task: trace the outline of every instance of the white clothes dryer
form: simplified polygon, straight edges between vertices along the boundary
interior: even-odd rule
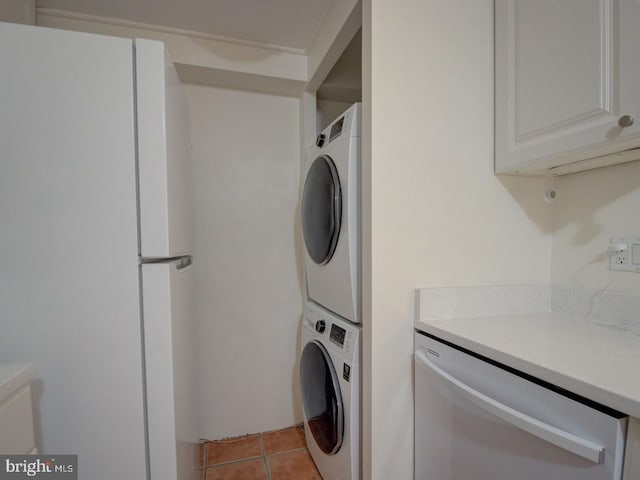
[[[360,327],[344,320],[312,302],[308,302],[305,307],[301,332],[300,384],[303,404],[305,438],[310,453],[321,475],[324,480],[360,480],[361,447],[360,442]]]
[[[359,189],[360,167],[361,104],[355,103],[326,128],[317,138],[316,145],[309,148],[306,157],[301,213],[303,234],[305,246],[305,261],[308,295],[310,299],[348,320],[357,323],[361,322],[359,286],[359,245]]]

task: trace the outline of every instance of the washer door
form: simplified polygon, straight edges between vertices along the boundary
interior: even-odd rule
[[[324,346],[316,341],[308,343],[304,348],[301,356],[300,373],[300,378],[305,416],[310,430],[317,444],[324,453],[332,455],[338,452],[342,445],[344,424],[344,412],[338,378],[328,353]]]
[[[306,248],[311,258],[316,264],[325,265],[331,260],[336,248],[340,232],[342,208],[342,196],[339,176],[333,160],[329,156],[323,155],[315,159],[306,176],[303,193],[301,214],[303,233]]]

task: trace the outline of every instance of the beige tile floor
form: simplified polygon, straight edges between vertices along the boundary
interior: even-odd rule
[[[200,444],[201,470],[201,480],[322,480],[307,449],[302,426],[296,426],[285,429],[249,435],[216,441],[205,441]]]

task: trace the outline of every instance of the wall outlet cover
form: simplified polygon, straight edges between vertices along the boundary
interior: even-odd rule
[[[631,235],[618,235],[611,237],[609,246],[610,254],[610,270],[635,272],[640,273],[640,234],[633,234]]]

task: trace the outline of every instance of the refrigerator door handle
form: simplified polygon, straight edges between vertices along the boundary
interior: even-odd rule
[[[179,257],[175,262],[175,266],[178,271],[184,270],[185,269],[191,266],[193,262],[192,256],[190,255],[184,255],[186,256]]]
[[[174,264],[177,271],[181,271],[189,267],[193,264],[193,257],[190,255],[182,255],[184,256],[170,257],[140,257],[139,262],[140,265],[149,264]]]
[[[604,457],[604,447],[536,419],[509,407],[477,391],[446,372],[433,363],[422,351],[416,351],[415,356],[418,365],[430,370],[454,388],[457,393],[489,413],[503,420],[517,428],[521,429],[539,438],[597,464],[603,463]]]

